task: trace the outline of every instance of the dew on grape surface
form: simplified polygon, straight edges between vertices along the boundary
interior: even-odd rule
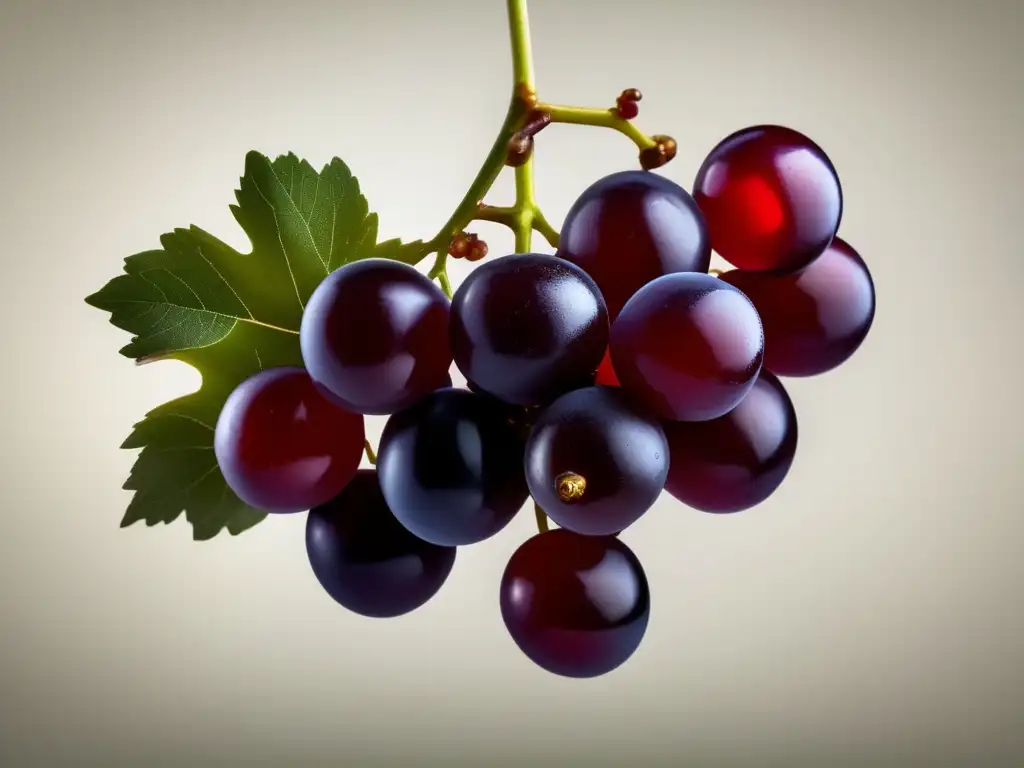
[[[798,434],[796,413],[790,398],[779,380],[767,370],[762,370],[755,384],[738,405],[728,413],[713,420],[701,422],[664,422],[663,426],[670,446],[671,461],[665,489],[678,500],[697,510],[714,513],[731,513],[751,508],[766,500],[781,484],[789,472],[796,451]]]
[[[500,608],[509,635],[529,659],[551,673],[574,678],[591,678],[611,672],[629,659],[639,647],[648,625],[650,606],[649,586],[643,568],[634,553],[619,539],[611,536],[583,536],[561,528],[534,536],[519,546],[507,564],[500,585]]]
[[[396,261],[373,258],[350,263],[329,274],[316,289],[304,310],[300,328],[300,342],[304,363],[314,380],[342,406],[365,415],[387,415],[406,407],[445,383],[452,360],[448,339],[449,301],[439,287],[411,266]]]
[[[714,147],[703,162],[694,181],[694,198],[705,217],[713,249],[729,263],[741,269],[782,273],[799,270],[823,252],[838,229],[842,212],[842,194],[839,179],[833,164],[820,147],[801,133],[781,126],[761,125],[736,131]]]
[[[779,376],[801,377],[817,375],[832,370],[847,361],[859,348],[869,332],[875,313],[875,292],[872,278],[861,256],[844,241],[837,237],[822,255],[798,273],[778,276],[734,270],[722,274],[721,279],[743,291],[756,307],[763,325],[765,338],[764,366]]]
[[[450,574],[456,557],[456,548],[429,543],[413,535],[395,517],[387,505],[374,470],[360,470],[340,494],[329,502],[311,509],[307,517],[305,537],[308,558],[316,578],[333,599],[348,610],[367,617],[387,618],[406,614],[422,606],[438,592]]]
[[[595,280],[604,296],[610,318],[614,320],[630,297],[645,284],[662,275],[680,272],[707,272],[710,264],[711,247],[703,215],[693,199],[685,189],[666,178],[650,171],[622,171],[602,178],[586,189],[575,202],[566,217],[560,235],[557,255],[580,266]]]
[[[438,545],[459,546],[482,541],[504,528],[525,503],[528,493],[523,470],[523,439],[509,419],[508,411],[493,399],[462,389],[438,389],[407,409],[391,416],[384,428],[378,452],[377,469],[384,498],[397,519],[416,536]]]
[[[719,417],[737,405],[753,385],[762,364],[764,341],[760,319],[752,303],[740,290],[710,275],[694,273],[676,273],[659,278],[643,287],[630,300],[613,324],[611,332],[611,357],[620,385],[663,419],[675,421],[703,421]]]
[[[616,387],[592,387],[569,392],[547,407],[536,420],[526,445],[525,470],[530,493],[551,519],[563,528],[585,535],[610,535],[621,531],[639,519],[654,503],[664,488],[670,462],[668,441],[657,418],[634,404],[626,393]]]
[[[326,398],[303,369],[296,367],[279,367],[264,370],[243,381],[227,398],[215,426],[214,451],[219,468],[228,486],[242,501],[260,510],[276,513],[293,513],[307,510],[336,496],[355,475],[363,453],[365,434],[363,416],[341,408]]]
[[[606,306],[597,285],[581,268],[553,256],[529,253],[512,255],[490,261],[472,271],[455,292],[451,309],[450,338],[455,364],[474,386],[514,405],[535,405],[550,401],[594,372],[608,343],[609,321]]]

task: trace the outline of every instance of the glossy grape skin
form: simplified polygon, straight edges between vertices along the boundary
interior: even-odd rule
[[[449,303],[443,292],[423,274],[401,262],[375,258],[352,262],[330,273],[315,290],[304,310],[300,328],[300,342],[304,363],[314,380],[342,406],[362,414],[386,415],[406,407],[445,382],[452,359],[448,342]]]
[[[663,489],[669,469],[669,448],[664,431],[656,418],[636,406],[625,392],[616,387],[591,387],[566,394],[547,407],[536,420],[526,445],[525,468],[528,486],[534,499],[560,527],[585,535],[610,535],[620,532],[638,519],[654,504]],[[560,493],[560,480],[573,473],[582,477],[586,484],[578,498],[565,499]]]
[[[348,610],[367,617],[388,618],[406,614],[420,607],[436,594],[449,576],[456,558],[456,548],[440,546],[423,541],[412,534],[396,519],[388,507],[381,492],[376,470],[360,470],[340,494],[328,503],[311,509],[307,517],[305,537],[308,558],[315,577],[333,599]]]
[[[740,403],[728,413],[714,420],[701,422],[665,422],[663,426],[670,446],[671,463],[665,488],[672,496],[693,508],[710,513],[732,513],[751,508],[766,500],[780,485],[790,470],[797,446],[798,433],[796,413],[791,400],[779,380],[767,370],[762,370],[755,384]]]
[[[214,436],[214,451],[219,468],[229,488],[246,504],[266,512],[293,513],[307,510],[336,496],[354,476],[362,457],[365,437],[363,416],[342,409],[328,400],[303,369],[296,367],[279,367],[264,370],[243,381],[227,398],[217,421]]]
[[[876,303],[874,285],[868,268],[858,253],[838,236],[823,254],[799,273],[783,276],[772,276],[735,270],[723,274],[720,279],[742,290],[754,304],[761,318],[765,336],[764,366],[777,375],[795,377],[813,376],[832,370],[848,360],[863,343],[873,322]]]
[[[842,213],[843,201],[839,178],[831,161],[820,147],[801,133],[781,126],[762,125],[742,129],[723,139],[707,156],[697,174],[693,187],[695,200],[705,216],[712,246],[716,252],[732,265],[745,270],[785,273],[801,269],[822,253],[838,230]]]
[[[630,300],[611,328],[611,358],[621,386],[664,419],[674,421],[704,421],[719,417],[737,405],[753,385],[761,367],[764,350],[763,332],[758,314],[749,299],[731,285],[706,274],[680,273],[661,277],[645,286]]]
[[[622,171],[602,178],[586,189],[575,202],[566,217],[561,231],[557,255],[582,267],[596,282],[604,296],[610,318],[614,320],[628,299],[643,285],[665,274],[680,272],[707,272],[710,262],[711,246],[703,215],[688,192],[670,180],[651,171]]]
[[[508,403],[527,406],[547,402],[594,372],[608,343],[609,321],[605,303],[595,282],[580,268],[548,254],[517,254],[490,261],[472,271],[455,292],[451,308],[450,341],[455,362],[461,372],[479,388]]]
[[[590,678],[608,673],[626,662],[639,647],[648,625],[650,606],[649,586],[642,566],[632,551],[616,537],[583,536],[566,530],[556,529],[535,536],[520,545],[507,564],[500,584],[500,603],[503,620],[514,642],[535,664],[554,674],[575,678]]]
[[[523,472],[523,441],[499,402],[463,389],[450,388],[433,392],[411,407],[390,417],[384,429],[378,452],[377,469],[384,498],[398,520],[417,537],[439,545],[460,546],[482,541],[504,528],[525,503],[528,493]]]

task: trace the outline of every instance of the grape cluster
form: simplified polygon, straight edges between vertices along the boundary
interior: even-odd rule
[[[826,154],[808,138],[785,127],[761,126],[740,130],[715,146],[697,173],[692,192],[645,169],[603,177],[583,192],[566,216],[557,254],[519,253],[484,262],[459,286],[451,301],[425,275],[402,263],[374,258],[342,266],[322,281],[305,308],[299,335],[304,367],[267,369],[243,383],[228,399],[216,427],[215,454],[230,488],[252,506],[278,513],[307,511],[306,546],[313,573],[339,604],[364,616],[392,617],[414,610],[434,596],[451,573],[458,548],[483,541],[505,528],[530,497],[558,527],[523,542],[507,564],[499,589],[501,613],[514,643],[538,666],[562,676],[591,677],[613,670],[634,654],[646,630],[650,606],[649,586],[640,561],[618,536],[650,509],[663,490],[696,510],[728,514],[758,505],[777,489],[790,469],[797,443],[796,410],[778,377],[818,375],[841,364],[860,346],[872,322],[875,303],[872,279],[861,257],[837,235],[843,203],[838,177]],[[373,470],[361,469],[365,415],[388,415]],[[737,268],[715,277],[709,273],[712,250]],[[451,365],[466,377],[467,387],[452,387]],[[461,240],[456,250],[471,253],[475,243]]]

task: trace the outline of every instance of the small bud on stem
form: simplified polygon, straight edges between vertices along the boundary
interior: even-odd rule
[[[448,254],[455,259],[464,258],[468,261],[478,261],[486,256],[488,249],[487,244],[474,233],[460,232],[453,237],[449,245]]]
[[[473,241],[469,248],[469,252],[465,256],[466,260],[470,262],[476,262],[485,258],[488,252],[488,247],[485,241],[480,240],[473,235],[474,240]]]
[[[534,145],[533,137],[545,127],[551,123],[551,116],[547,111],[532,109],[527,115],[523,127],[513,135],[509,141],[506,165],[514,167],[523,165],[530,158]]]
[[[664,135],[656,135],[651,137],[656,146],[641,150],[639,157],[641,165],[645,170],[651,170],[665,165],[675,157],[677,152],[677,143],[672,137]]]
[[[532,153],[534,142],[533,137],[529,136],[525,136],[520,133],[515,133],[509,141],[505,164],[511,167],[516,167],[524,165],[530,157]]]
[[[616,111],[619,116],[626,120],[634,119],[639,113],[639,108],[637,103],[642,99],[642,94],[638,89],[634,88],[624,89],[617,98],[616,103]]]

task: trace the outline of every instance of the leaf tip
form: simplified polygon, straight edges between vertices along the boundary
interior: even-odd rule
[[[258,163],[268,163],[269,159],[266,155],[256,150],[248,150],[245,156],[244,165],[247,170],[252,165]]]
[[[135,365],[137,366],[141,366],[162,360],[174,357],[168,353],[153,353],[155,354],[142,355],[134,359]]]

